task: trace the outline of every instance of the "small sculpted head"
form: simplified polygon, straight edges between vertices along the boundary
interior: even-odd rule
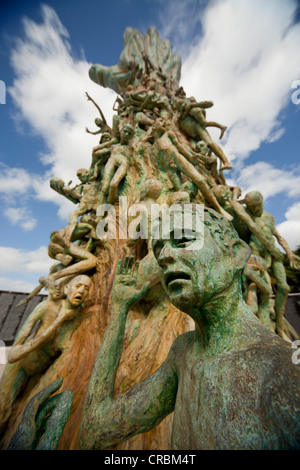
[[[161,270],[162,284],[172,304],[195,319],[199,313],[199,309],[221,293],[225,292],[234,281],[240,282],[241,273],[250,254],[250,248],[239,238],[237,233],[229,221],[214,210],[204,208],[204,222],[202,230],[203,243],[199,246],[199,238],[201,234],[193,232],[175,239],[175,224],[171,222],[168,240],[166,236],[153,237],[153,251]],[[181,206],[181,213],[185,206]]]
[[[200,153],[202,155],[207,155],[207,154],[209,151],[210,150],[209,147],[206,142],[202,141],[198,141],[195,147],[196,152]]]
[[[158,199],[162,191],[162,183],[159,181],[155,179],[149,179],[147,180],[146,180],[143,187],[141,191],[141,199],[147,198],[154,199],[154,200]]]
[[[79,307],[87,298],[89,294],[92,282],[88,276],[84,275],[80,275],[75,277],[67,284],[65,288],[65,292],[67,300],[69,307],[74,308]]]
[[[121,143],[126,144],[130,143],[129,142],[132,138],[134,134],[134,128],[129,124],[125,124],[120,131]]]
[[[82,168],[78,170],[77,171],[77,176],[82,183],[86,183],[88,180],[89,174],[89,170]]]
[[[63,298],[64,294],[63,294],[62,290],[58,284],[54,283],[53,285],[49,285],[48,288],[48,292],[50,300],[57,301]]]
[[[263,198],[262,194],[258,191],[252,191],[248,193],[247,193],[244,199],[244,203],[246,204],[248,210],[251,214],[252,215],[256,217],[260,217],[263,213]]]
[[[101,128],[103,124],[103,122],[98,116],[94,121],[97,127]]]
[[[105,132],[101,135],[100,143],[102,144],[103,143],[110,142],[108,141],[112,140],[112,136],[109,134],[111,133]]]

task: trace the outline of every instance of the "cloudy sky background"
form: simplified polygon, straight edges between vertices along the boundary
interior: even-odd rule
[[[77,168],[89,167],[92,147],[98,143],[98,137],[85,133],[86,126],[94,130],[93,120],[97,115],[96,108],[83,96],[86,90],[100,105],[109,123],[116,94],[95,84],[88,78],[88,69],[94,62],[109,66],[117,63],[122,50],[122,36],[126,26],[136,27],[144,34],[151,25],[156,26],[162,38],[171,39],[174,51],[182,57],[182,84],[188,96],[194,96],[199,100],[213,100],[215,106],[208,111],[208,118],[225,124],[228,128],[221,143],[235,170],[226,173],[227,180],[241,187],[244,193],[255,189],[261,191],[265,199],[265,209],[274,215],[277,228],[293,249],[300,244],[300,173],[299,142],[300,106],[292,102],[292,95],[300,101],[300,91],[292,87],[294,82],[300,79],[300,30],[298,2],[293,0],[114,0],[110,2],[53,0],[43,4],[36,1],[11,1],[0,5],[0,79],[6,83],[6,105],[0,105],[0,194],[1,200],[0,289],[29,291],[35,286],[39,277],[46,274],[53,261],[46,256],[50,231],[66,226],[68,213],[75,208],[73,204],[50,189],[49,180],[53,175],[76,184]],[[218,141],[219,131],[210,130],[214,139]]]

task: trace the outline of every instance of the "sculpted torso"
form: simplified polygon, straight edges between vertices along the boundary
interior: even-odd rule
[[[288,422],[299,423],[300,412],[291,414],[292,402],[293,390],[299,390],[299,378],[291,359],[291,348],[286,344],[279,343],[275,335],[270,337],[269,332],[255,323],[251,327],[253,334],[252,344],[241,346],[223,354],[209,357],[200,356],[201,345],[194,332],[185,333],[176,344],[176,367],[178,375],[178,387],[174,415],[172,439],[172,449],[197,449],[201,450],[216,449],[258,449],[296,448],[299,443],[294,443],[288,432]],[[278,395],[283,409],[281,416],[278,404]],[[283,428],[278,437],[278,426]],[[273,394],[277,397],[273,403]]]

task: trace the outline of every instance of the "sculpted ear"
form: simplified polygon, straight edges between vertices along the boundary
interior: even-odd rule
[[[246,266],[245,265],[251,254],[251,250],[249,246],[241,239],[233,239],[230,245],[230,249],[232,257],[238,269],[242,269]]]

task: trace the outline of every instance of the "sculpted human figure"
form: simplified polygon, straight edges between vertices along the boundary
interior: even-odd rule
[[[132,149],[129,144],[130,140],[133,138],[134,130],[130,124],[124,124],[120,132],[120,143],[112,146],[111,150],[111,154],[105,166],[101,189],[99,204],[104,204],[108,192],[108,203],[113,204],[117,198],[119,185],[121,181],[125,176],[129,168],[131,156],[132,156]]]
[[[72,276],[76,275],[77,276],[86,272],[96,267],[97,261],[97,257],[88,251],[86,247],[82,247],[78,245],[75,245],[72,243],[61,234],[61,231],[54,231],[51,235],[51,239],[53,244],[57,245],[62,248],[63,252],[61,256],[66,258],[69,257],[75,263],[65,267],[54,272],[49,275],[39,279],[40,284],[44,285],[47,287],[54,285],[57,280],[65,277]]]
[[[81,169],[77,171],[77,175],[83,183],[82,196],[80,201],[77,207],[69,216],[69,223],[66,229],[66,235],[65,235],[68,240],[71,240],[72,234],[76,227],[78,223],[78,218],[88,213],[92,212],[96,212],[99,202],[99,189],[100,185],[97,181],[89,183],[89,170],[85,169]]]
[[[110,126],[108,126],[105,118],[101,109],[97,103],[93,100],[87,92],[86,93],[87,99],[93,103],[99,112],[100,116],[100,118],[96,118],[94,122],[99,129],[97,131],[93,132],[92,132],[88,130],[90,129],[86,128],[86,132],[91,133],[89,134],[95,135],[106,132],[110,134],[112,134],[112,130]]]
[[[256,290],[250,283],[250,289],[249,294],[247,297],[247,302],[258,315],[260,319],[266,319],[265,324],[270,326],[269,316],[270,314],[270,297],[272,293],[270,277],[267,271],[269,267],[269,260],[266,260],[256,253],[257,254],[251,254],[244,268],[244,273],[247,279],[247,285],[250,282],[255,284]],[[241,195],[241,190],[237,187],[232,187],[225,185],[218,185],[213,187],[213,191],[220,204],[225,210],[231,214],[233,218],[232,222],[234,226],[243,240],[250,243],[251,233],[248,226],[242,218],[240,217],[239,212],[232,203]],[[253,228],[260,236],[264,236],[259,227],[253,224]],[[276,249],[274,252],[275,255],[281,257],[281,253]],[[259,291],[259,304],[257,305],[257,288]]]
[[[111,146],[118,142],[116,138],[112,138],[112,137],[108,132],[102,134],[100,141],[98,146],[94,147],[92,154],[92,161],[89,172],[89,181],[93,181],[98,179],[101,175],[101,171],[104,165],[107,161],[110,155],[111,151]]]
[[[208,146],[206,142],[201,140],[196,143],[195,148],[196,153],[197,151],[197,159],[199,163],[205,166],[208,171],[213,177],[215,181],[220,184],[225,184],[225,179],[223,173],[218,174],[217,163],[217,158],[215,155],[211,155],[211,151]],[[197,164],[196,167],[197,169]]]
[[[191,153],[181,144],[175,134],[172,130],[166,130],[168,124],[162,120],[157,120],[154,127],[154,131],[158,134],[155,143],[155,147],[157,150],[158,157],[163,164],[171,166],[171,171],[175,169],[175,174],[177,171],[177,177],[179,178],[178,173],[181,172],[190,177],[194,184],[199,188],[207,202],[216,210],[221,214],[230,220],[232,217],[221,207],[206,181],[205,177],[198,171],[196,169],[191,161],[189,161],[192,157]],[[181,181],[178,179],[175,189],[178,190],[181,185]]]
[[[213,106],[213,102],[209,101],[197,102],[194,97],[186,98],[184,92],[184,98],[176,97],[177,107],[180,111],[179,120],[184,119],[188,114],[194,118],[198,123],[205,127],[218,127],[221,131],[220,138],[221,140],[227,127],[218,123],[214,121],[206,121],[206,109]]]
[[[121,396],[114,397],[114,382],[120,358],[127,314],[133,304],[139,301],[148,289],[146,284],[141,290],[137,290],[135,276],[130,276],[131,266],[126,262],[118,265],[113,292],[113,307],[110,321],[99,350],[85,400],[80,436],[81,449],[101,449],[110,448],[138,433],[149,431],[174,410],[172,449],[184,450],[205,449],[295,449],[300,447],[300,370],[291,360],[292,350],[288,343],[267,329],[251,312],[243,299],[241,288],[241,274],[250,253],[250,249],[227,220],[211,209],[205,209],[204,232],[205,242],[200,250],[197,236],[175,239],[172,223],[169,239],[156,238],[153,242],[153,250],[161,271],[162,284],[171,303],[195,320],[195,329],[180,336],[175,340],[166,360],[156,372]]]
[[[67,186],[64,181],[57,177],[54,177],[50,179],[50,187],[54,190],[68,199],[72,202],[76,204],[80,201],[82,193],[82,182],[74,187],[70,187],[71,181]]]
[[[68,321],[75,318],[80,311],[83,303],[86,299],[90,291],[91,285],[91,281],[89,277],[84,275],[80,275],[73,278],[64,288],[64,293],[66,297],[62,299],[62,294],[57,286],[49,289],[49,294],[48,298],[37,306],[30,315],[22,327],[8,355],[8,364],[5,370],[1,384],[0,417],[1,429],[5,428],[5,424],[10,416],[11,410],[11,406],[26,384],[28,377],[42,373],[46,368],[50,366],[60,352],[59,341],[58,342],[59,331],[64,323],[66,328],[72,328],[72,322]]]
[[[287,283],[285,269],[282,261],[283,255],[277,248],[275,244],[275,237],[285,250],[286,250],[291,266],[299,267],[300,258],[292,253],[286,241],[281,237],[276,229],[273,216],[269,213],[263,210],[263,196],[257,191],[253,191],[245,195],[244,201],[233,201],[232,204],[237,214],[247,225],[252,233],[249,242],[253,255],[261,256],[263,259],[267,260],[270,273],[275,279],[277,287],[275,298],[276,328],[276,332],[281,336],[283,335],[283,320],[285,309],[286,300],[290,289]],[[269,323],[269,319],[265,314],[262,320]],[[241,202],[245,203],[246,207],[244,208]]]
[[[194,98],[186,98],[185,93],[183,98],[175,97],[175,109],[177,109],[179,113],[178,117],[182,131],[190,137],[197,140],[202,140],[206,142],[211,150],[217,155],[222,163],[220,171],[232,169],[232,166],[229,161],[223,150],[219,145],[215,143],[206,129],[207,126],[219,127],[221,130],[221,134],[220,139],[227,127],[214,122],[210,122],[206,121],[205,108],[210,107],[214,104],[208,101],[198,103]]]

